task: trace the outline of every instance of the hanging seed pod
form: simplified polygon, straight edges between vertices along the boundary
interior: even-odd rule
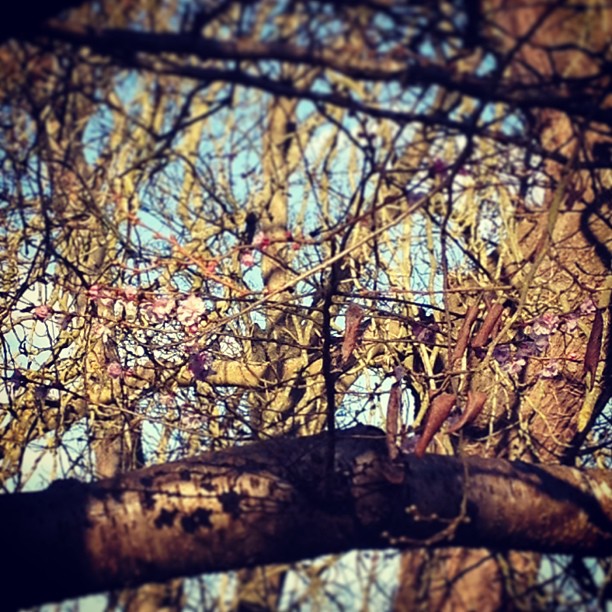
[[[455,394],[443,393],[435,397],[429,409],[423,432],[416,446],[415,453],[418,457],[422,457],[425,453],[426,448],[433,437],[439,430],[449,414],[456,401]]]

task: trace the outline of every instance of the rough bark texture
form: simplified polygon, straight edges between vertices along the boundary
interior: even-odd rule
[[[337,440],[333,487],[325,485],[326,435],[268,441],[169,464],[147,468],[91,484],[61,480],[45,491],[0,497],[0,540],[10,555],[3,555],[4,602],[13,608],[179,576],[290,561],[357,548],[463,545],[471,548],[486,545],[496,550],[523,549],[591,555],[612,554],[612,475],[601,470],[581,471],[561,466],[539,466],[516,462],[428,455],[421,459],[410,454],[393,467],[389,464],[383,431],[362,426],[343,432]],[[38,577],[25,591],[21,585],[31,575]],[[403,483],[397,484],[397,468],[403,467]]]

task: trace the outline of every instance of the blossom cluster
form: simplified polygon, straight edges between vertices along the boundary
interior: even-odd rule
[[[547,312],[533,320],[527,328],[518,342],[513,344],[500,344],[493,350],[493,356],[504,372],[517,377],[526,365],[529,358],[542,356],[548,348],[550,343],[550,336],[560,329],[571,334],[576,329],[578,319],[594,312],[596,307],[592,299],[588,298],[580,306],[577,310],[566,315],[560,316],[552,312]],[[555,378],[560,372],[560,365],[559,360],[551,358],[546,361],[540,373],[541,378]]]

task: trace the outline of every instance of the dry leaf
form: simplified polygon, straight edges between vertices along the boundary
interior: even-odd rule
[[[422,457],[425,453],[426,448],[433,437],[438,431],[448,416],[456,400],[455,394],[443,393],[434,398],[429,409],[424,429],[415,449],[415,453],[418,457]]]
[[[457,431],[474,420],[482,410],[487,398],[487,394],[479,391],[468,391],[466,406],[458,421],[448,429],[449,434]]]
[[[587,345],[584,361],[584,365],[583,370],[584,374],[590,373],[589,389],[593,388],[599,358],[601,349],[603,329],[603,318],[600,310],[596,310],[594,319]]]
[[[386,428],[386,438],[389,458],[392,462],[398,455],[397,439],[399,428],[399,423],[401,411],[401,388],[399,383],[394,383],[391,389],[390,395],[387,407]]]
[[[341,352],[341,365],[345,365],[348,361],[353,352],[356,345],[360,324],[364,316],[364,312],[362,308],[355,304],[349,304],[345,317],[345,332]]]
[[[480,329],[472,341],[472,348],[482,348],[489,339],[498,322],[501,317],[503,309],[502,305],[498,303],[494,303],[487,314],[483,323]]]
[[[478,307],[476,303],[469,306],[466,312],[460,329],[458,335],[457,341],[450,359],[450,367],[452,368],[455,362],[461,359],[467,347],[472,326],[478,314]]]

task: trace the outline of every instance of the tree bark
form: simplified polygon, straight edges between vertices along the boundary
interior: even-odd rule
[[[389,461],[383,431],[360,425],[338,435],[333,487],[325,482],[327,438],[324,434],[296,439],[276,439],[131,472],[94,483],[59,481],[43,491],[0,497],[0,539],[4,553],[1,571],[5,585],[3,600],[10,607],[25,606],[181,576],[292,561],[353,549],[461,546],[490,548],[498,551],[525,550],[592,555],[612,555],[612,474],[602,470],[581,470],[560,466],[541,466],[498,459],[428,455],[420,459],[408,454],[392,465]]]

